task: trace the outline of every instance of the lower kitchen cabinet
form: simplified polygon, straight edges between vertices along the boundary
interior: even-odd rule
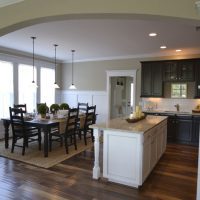
[[[177,115],[176,120],[176,141],[179,143],[187,144],[191,144],[192,140],[192,124],[193,126],[192,120],[192,116],[189,116],[179,117]]]
[[[168,116],[167,129],[167,141],[170,142],[175,142],[176,138],[176,117],[174,116]]]
[[[200,116],[194,116],[193,119],[193,123],[192,127],[193,125],[192,135],[192,139],[191,143],[196,146],[200,145],[199,144],[199,132],[200,128],[199,130],[200,122]]]
[[[170,142],[186,144],[197,146],[198,146],[199,142],[199,135],[200,127],[199,129],[200,123],[200,116],[196,115],[172,115],[164,113],[159,113],[159,115],[163,116],[168,116],[167,129],[167,141]],[[150,114],[157,115],[158,115],[158,113],[152,113]]]

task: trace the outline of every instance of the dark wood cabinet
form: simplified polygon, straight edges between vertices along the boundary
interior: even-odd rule
[[[179,80],[182,81],[194,81],[194,77],[195,63],[193,60],[183,60],[185,61],[180,60],[179,62],[178,60],[179,74]]]
[[[142,70],[141,87],[141,97],[162,97],[163,95],[163,88],[162,71],[162,66],[157,62],[142,62]]]
[[[163,62],[164,68],[163,75],[164,73],[164,81],[194,81],[194,71],[195,67],[194,62],[193,60],[176,60],[172,61],[165,61]]]
[[[195,98],[200,98],[200,60],[196,60],[195,63]]]
[[[176,142],[186,144],[191,144],[192,140],[192,116],[189,116],[179,117],[177,115],[176,120]]]
[[[152,113],[145,113],[147,114],[164,116],[168,116],[167,131],[167,141],[169,142],[187,144],[197,146],[199,145],[199,134],[200,126],[199,128],[200,122],[200,116],[190,115],[181,115],[162,113],[154,113],[150,112]]]
[[[200,127],[199,129],[200,123],[200,116],[194,116],[193,119],[193,124],[192,137],[192,141],[191,141],[193,145],[198,146],[199,144],[199,133]]]
[[[142,63],[142,72],[141,87],[142,88],[141,91],[141,96],[146,97],[148,97],[152,95],[152,76],[151,63]]]
[[[177,81],[178,79],[178,69],[177,62],[173,61],[166,61],[164,62],[163,63],[164,68],[163,71],[164,77],[164,81]]]
[[[175,142],[176,138],[176,118],[175,116],[171,117],[173,116],[169,117],[171,116],[168,117],[167,130],[167,138],[168,142]]]

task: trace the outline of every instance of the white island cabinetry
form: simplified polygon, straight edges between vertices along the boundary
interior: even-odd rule
[[[141,186],[152,170],[164,152],[166,148],[167,121],[167,117],[157,116],[147,116],[146,119],[140,121],[136,123],[129,123],[124,119],[117,119],[111,120],[105,124],[95,125],[91,126],[94,130],[95,140],[95,165],[93,169],[93,178],[97,179],[100,178],[99,157],[99,138],[102,132],[103,134],[103,177],[107,178],[109,182],[110,181],[119,183],[135,187]]]

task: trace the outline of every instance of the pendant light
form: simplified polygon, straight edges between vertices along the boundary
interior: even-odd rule
[[[33,57],[32,55],[33,59],[33,75],[32,86],[37,88],[38,87],[34,79],[34,71],[35,65],[34,58],[35,60],[34,49],[34,42],[36,38],[37,37],[31,37],[31,38],[33,42]]]
[[[73,90],[77,89],[75,85],[74,84],[73,78],[74,74],[74,70],[73,72],[74,68],[73,70],[74,65],[73,67],[74,61],[74,54],[75,50],[71,50],[72,54],[72,83],[69,88],[69,89]]]
[[[56,68],[57,68],[56,64],[57,66],[56,59],[56,49],[58,45],[56,44],[54,44],[55,49],[55,77],[54,88],[60,88],[56,81],[56,77],[57,73],[56,72],[57,72]]]

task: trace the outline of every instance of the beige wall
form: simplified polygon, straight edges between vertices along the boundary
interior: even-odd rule
[[[196,12],[195,5],[195,0],[138,0],[75,0],[61,0],[57,1],[53,0],[27,0],[20,3],[14,4],[6,7],[0,8],[0,35],[2,35],[27,26],[34,24],[55,20],[81,18],[91,18],[104,17],[109,18],[113,17],[140,18],[153,18],[170,17],[182,19],[188,19],[190,23],[195,23],[200,20],[200,15]]]
[[[166,57],[152,58],[148,58],[128,59],[120,60],[98,61],[74,63],[74,83],[79,91],[86,91],[91,90],[98,91],[106,91],[106,71],[109,70],[123,70],[138,69],[137,74],[137,82],[136,101],[137,104],[139,100],[141,92],[141,66],[140,61],[155,60],[179,59],[190,58],[196,58],[200,57],[199,55],[195,55],[191,56],[183,56],[179,57],[175,56]],[[67,64],[63,64],[60,70],[61,85],[61,89],[63,90],[67,90],[71,83],[71,63]]]
[[[120,60],[102,61],[86,62],[78,63],[74,63],[74,82],[78,89],[79,90],[94,90],[105,91],[106,89],[106,71],[109,70],[122,70],[139,69],[140,67],[140,62],[137,60],[131,59],[127,59],[129,60]],[[61,75],[62,89],[68,89],[68,88],[71,83],[71,64],[64,64],[63,66]]]
[[[138,103],[140,98],[141,82],[141,65],[139,60],[137,59],[128,59],[124,60],[120,60],[100,61],[90,62],[74,63],[74,83],[76,86],[78,90],[85,90],[106,91],[106,71],[109,70],[123,70],[138,69],[137,74],[137,84],[136,99],[136,103]],[[69,86],[71,83],[71,64],[64,64],[62,68],[61,79],[62,84],[61,86],[63,90],[67,90]],[[105,103],[107,102],[103,102],[101,103]]]
[[[106,71],[109,70],[123,70],[138,69],[137,90],[137,101],[140,95],[140,81],[141,83],[140,76],[141,78],[140,71],[140,64],[139,60],[129,59],[126,60],[122,60],[102,61],[89,62],[75,63],[74,66],[74,82],[78,90],[85,90],[106,91]],[[71,64],[66,64],[62,67],[61,79],[62,85],[62,89],[66,91],[71,83]]]

